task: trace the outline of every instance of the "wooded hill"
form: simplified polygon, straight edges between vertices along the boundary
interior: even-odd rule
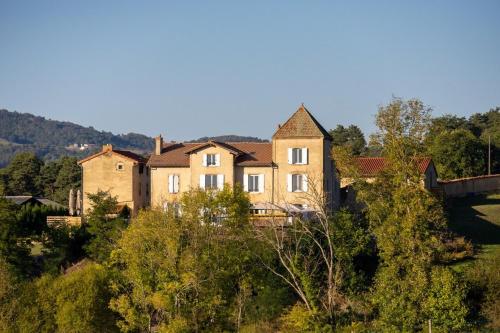
[[[110,132],[96,130],[92,127],[85,127],[74,123],[51,120],[27,113],[12,112],[4,109],[0,109],[0,167],[6,166],[16,153],[27,151],[33,152],[40,158],[44,160],[53,160],[65,156],[74,156],[79,158],[90,154],[100,149],[101,145],[109,143],[119,149],[124,149],[147,155],[153,150],[154,142],[152,138],[142,134],[132,133],[116,135]],[[211,139],[225,141],[253,141],[260,142],[265,140],[252,137],[242,137],[234,135],[207,137],[200,138],[191,142],[199,142]],[[69,146],[76,144],[89,144],[95,146],[83,151],[76,149],[68,149]]]

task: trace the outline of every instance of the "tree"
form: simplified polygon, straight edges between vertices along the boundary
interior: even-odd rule
[[[76,158],[72,157],[63,157],[58,160],[46,163],[41,170],[40,181],[41,187],[43,191],[43,195],[48,198],[64,205],[67,205],[68,201],[68,195],[71,188],[76,189],[81,186],[81,171],[79,166],[78,166]]]
[[[341,125],[337,125],[335,129],[328,131],[332,137],[332,142],[333,146],[347,146],[351,148],[354,155],[360,155],[365,152],[366,146],[366,142],[363,134],[359,127],[355,125],[351,125],[347,128]]]
[[[15,305],[16,320],[12,324],[15,328],[14,332],[75,332],[117,332],[116,321],[116,314],[109,309],[108,304],[111,296],[109,286],[109,272],[101,265],[87,261],[83,261],[73,268],[58,276],[43,275],[32,282],[21,285],[17,294],[18,301]]]
[[[4,171],[7,178],[7,185],[5,190],[5,195],[32,195],[36,196],[41,194],[41,190],[39,184],[39,178],[40,170],[43,164],[44,163],[32,153],[24,152],[16,155]]]
[[[469,131],[464,129],[457,129],[455,130],[442,132],[435,137],[429,147],[428,150],[432,157],[437,169],[438,175],[443,179],[449,179],[478,176],[486,173],[486,165],[485,160],[487,149],[482,142]]]
[[[111,252],[115,247],[117,241],[120,237],[127,224],[126,216],[118,214],[117,197],[112,197],[109,192],[103,191],[99,191],[94,194],[87,194],[92,208],[86,215],[87,231],[90,235],[90,241],[85,245],[85,249],[91,258],[101,263],[107,261]]]
[[[326,199],[323,195],[313,192],[308,196],[316,210],[315,216],[311,218],[295,218],[290,226],[277,223],[271,225],[262,231],[258,232],[260,237],[274,252],[278,259],[276,263],[269,263],[265,265],[293,289],[301,303],[297,304],[285,319],[293,321],[292,317],[303,318],[294,325],[300,330],[313,330],[332,329],[342,323],[342,319],[350,314],[356,315],[353,308],[354,300],[351,296],[362,289],[363,275],[355,263],[355,258],[369,252],[369,243],[370,239],[362,219],[345,210],[334,213],[330,212],[326,203]]]
[[[174,332],[201,331],[233,331],[247,323],[250,317],[247,313],[256,313],[255,304],[270,305],[276,304],[268,288],[262,288],[262,279],[267,277],[256,254],[262,251],[249,234],[248,211],[249,203],[245,193],[237,186],[234,190],[226,186],[222,191],[215,192],[196,190],[184,194],[179,205],[169,205],[166,212],[157,210],[141,211],[124,232],[116,250],[112,252],[113,266],[118,272],[114,287],[118,291],[110,306],[121,315],[119,326],[124,331],[151,331]],[[277,287],[275,299],[283,294]],[[261,303],[264,297],[271,302]],[[271,281],[270,286],[279,286]]]
[[[25,275],[25,276],[31,273],[31,265],[32,263],[30,255],[30,239],[26,237],[23,229],[18,222],[16,217],[17,207],[14,203],[4,198],[0,197],[0,260],[5,260],[7,264],[12,265],[17,274]]]
[[[424,142],[427,134],[431,110],[418,100],[403,101],[395,98],[389,105],[380,107],[376,120],[379,130],[377,138],[383,148],[382,152],[386,160],[386,168],[373,183],[367,183],[358,178],[356,182],[358,198],[365,206],[365,212],[376,240],[380,263],[375,279],[373,301],[378,312],[378,319],[384,328],[399,331],[412,331],[420,329],[427,319],[432,319],[434,324],[445,329],[464,329],[467,310],[464,301],[463,283],[445,267],[437,265],[441,246],[440,236],[447,226],[442,208],[438,200],[421,185],[421,176],[417,166],[418,157],[425,151]],[[439,303],[438,298],[446,299],[446,304]]]

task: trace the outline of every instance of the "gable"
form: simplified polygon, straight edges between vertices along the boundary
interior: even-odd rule
[[[308,137],[319,138],[323,138],[331,140],[331,137],[327,131],[323,127],[312,115],[305,107],[304,105],[301,105],[297,111],[282,125],[278,129],[273,136],[273,139],[293,138]]]

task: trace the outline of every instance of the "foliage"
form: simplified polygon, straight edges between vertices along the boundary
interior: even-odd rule
[[[356,182],[359,200],[365,204],[365,212],[376,240],[379,255],[381,262],[376,275],[373,293],[373,301],[378,312],[378,319],[385,328],[397,331],[412,331],[420,328],[428,318],[446,329],[464,329],[467,310],[464,301],[464,286],[447,268],[436,266],[441,247],[440,236],[447,226],[441,204],[421,186],[421,177],[416,164],[417,158],[425,149],[424,143],[430,118],[430,109],[426,107],[418,100],[403,101],[395,98],[389,105],[381,107],[377,116],[378,133],[377,140],[383,148],[382,152],[387,161],[387,167],[373,183],[365,183],[361,179]]]
[[[350,147],[354,155],[360,155],[364,153],[366,148],[366,141],[362,132],[359,127],[355,125],[351,125],[347,127],[341,125],[337,125],[335,129],[330,130],[329,133],[332,137],[332,146],[345,146]]]
[[[104,267],[94,263],[88,262],[81,264],[76,268],[57,277],[45,275],[31,283],[27,282],[20,286],[19,301],[14,308],[18,318],[13,324],[13,331],[30,332],[114,332],[118,330],[115,324],[115,314],[107,307],[110,297],[108,285],[109,281],[109,274]]]
[[[31,241],[27,238],[23,229],[18,222],[18,219],[16,218],[17,206],[8,200],[0,197],[0,260],[5,260],[7,264],[12,265],[17,274],[27,275],[31,272],[32,264],[29,247]]]
[[[455,130],[442,132],[435,137],[428,149],[436,166],[438,174],[442,179],[451,179],[476,176],[484,174],[486,169],[485,153],[486,149],[483,143],[469,131],[464,129],[457,129]]]
[[[108,259],[111,252],[115,247],[117,241],[120,237],[127,224],[126,216],[118,215],[117,197],[112,197],[109,192],[103,191],[99,191],[93,194],[89,193],[87,195],[90,203],[91,209],[85,216],[87,225],[86,231],[90,234],[90,241],[85,245],[85,249],[91,258],[101,263]]]
[[[41,191],[39,183],[39,175],[43,162],[36,157],[33,153],[24,152],[16,155],[2,173],[4,178],[4,195],[40,195],[42,191]]]
[[[45,160],[51,160],[59,158],[63,156],[70,155],[81,157],[88,154],[90,151],[80,152],[74,152],[65,148],[73,143],[85,144],[83,143],[100,145],[105,143],[109,143],[119,148],[143,151],[151,151],[153,148],[153,140],[146,136],[139,134],[131,133],[123,135],[115,135],[108,132],[98,131],[91,127],[85,127],[68,122],[49,120],[39,116],[35,116],[27,113],[9,112],[10,111],[0,109],[0,138],[6,140],[6,142],[0,142],[0,166],[6,165],[13,156],[20,152],[28,150],[34,153]]]
[[[68,197],[70,189],[78,189],[81,185],[81,171],[79,166],[78,166],[76,158],[70,157],[63,157],[58,160],[49,162],[46,163],[41,170],[41,186],[44,196],[49,199],[53,200],[64,205],[68,205]]]
[[[471,286],[470,291],[469,300],[474,311],[474,318],[481,326],[481,324],[492,330],[500,330],[500,253],[498,252],[492,258],[486,258],[476,259],[477,261],[465,271],[467,280]]]
[[[262,269],[255,254],[261,250],[248,234],[250,230],[248,219],[248,200],[242,190],[237,187],[233,190],[227,187],[221,192],[192,191],[183,195],[180,218],[171,206],[167,212],[157,211],[142,211],[132,222],[119,241],[117,250],[112,253],[113,263],[118,272],[114,287],[116,294],[110,306],[121,315],[120,328],[125,331],[151,331],[157,329],[162,332],[185,331],[213,331],[234,330],[247,321],[246,313],[255,314],[257,310],[255,301],[264,307],[273,294],[269,289],[263,288],[266,271]],[[277,288],[275,298],[281,294]],[[261,318],[266,316],[260,312]],[[260,296],[264,292],[264,299]]]
[[[335,326],[346,317],[356,316],[353,306],[355,302],[351,296],[363,289],[365,277],[361,270],[355,264],[356,257],[369,253],[369,243],[370,239],[364,221],[346,210],[342,210],[333,214],[327,210],[319,198],[319,209],[317,215],[311,219],[296,218],[291,226],[273,225],[258,234],[275,253],[278,258],[278,263],[270,262],[266,266],[292,288],[301,302],[292,309],[288,316],[301,318],[294,326],[307,328],[298,322],[309,322],[312,318],[304,321],[302,317],[313,318],[317,325]]]

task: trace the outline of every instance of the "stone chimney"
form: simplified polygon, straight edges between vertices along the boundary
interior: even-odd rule
[[[112,147],[113,148],[111,144],[106,144],[102,146],[102,150],[103,152],[112,151]]]
[[[163,139],[161,135],[160,135],[156,137],[155,138],[155,155],[161,155],[163,144]]]

